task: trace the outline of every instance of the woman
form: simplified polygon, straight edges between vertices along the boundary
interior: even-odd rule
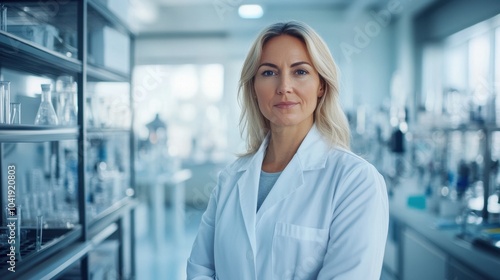
[[[379,279],[388,229],[388,203],[384,180],[374,167],[349,151],[349,130],[345,116],[339,105],[336,66],[325,43],[310,27],[300,22],[275,23],[262,31],[251,48],[243,66],[240,82],[240,91],[243,108],[241,122],[246,129],[248,146],[246,154],[220,172],[217,185],[212,193],[189,258],[187,268],[188,279],[343,279],[354,280]]]

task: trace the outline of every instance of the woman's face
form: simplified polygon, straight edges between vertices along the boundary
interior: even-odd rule
[[[319,98],[323,95],[323,91],[318,72],[313,66],[305,44],[300,40],[292,36],[286,35],[281,35],[271,39],[264,45],[258,69],[254,81],[256,96],[260,110],[264,117],[269,120],[271,124],[271,128],[297,126],[305,126],[310,127],[313,122],[313,114]]]

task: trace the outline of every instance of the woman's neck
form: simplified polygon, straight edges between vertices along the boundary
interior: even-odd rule
[[[305,127],[292,127],[272,128],[271,131],[270,139],[262,165],[262,170],[266,172],[280,172],[286,167],[293,157],[298,149],[303,140],[312,126],[312,123],[311,126]]]

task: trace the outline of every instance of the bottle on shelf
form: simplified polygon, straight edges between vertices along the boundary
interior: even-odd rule
[[[58,125],[59,121],[53,106],[51,98],[51,84],[41,84],[42,92],[41,101],[35,120],[35,125]]]

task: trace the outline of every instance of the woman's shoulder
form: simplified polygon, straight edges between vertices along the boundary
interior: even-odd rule
[[[351,151],[340,147],[336,147],[331,149],[328,156],[328,160],[331,166],[342,166],[342,169],[348,172],[355,170],[362,171],[369,171],[373,172],[378,173],[376,168],[369,162],[361,156]]]
[[[234,186],[236,186],[235,182],[240,178],[243,172],[241,172],[248,163],[252,156],[251,155],[247,156],[238,157],[221,169],[218,175],[215,191],[218,197],[220,196],[224,196],[231,192]]]
[[[225,176],[229,176],[233,175],[242,169],[244,166],[248,165],[249,161],[253,158],[253,154],[250,155],[246,155],[238,157],[231,162],[226,165],[221,171],[220,174]]]
[[[350,150],[340,147],[332,147],[329,154],[330,157],[339,158],[345,161],[347,161],[353,164],[370,164],[368,161],[359,155]]]

